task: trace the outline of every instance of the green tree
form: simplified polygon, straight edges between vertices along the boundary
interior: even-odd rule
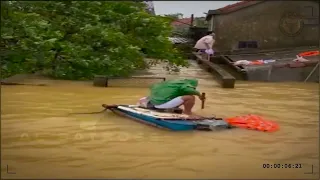
[[[181,13],[175,13],[171,14],[167,14],[163,16],[168,17],[169,17],[173,19],[174,20],[175,20],[179,19],[183,17],[183,14]]]
[[[27,73],[41,70],[45,74],[58,78],[67,79],[90,79],[96,74],[104,74],[110,76],[128,76],[136,70],[148,67],[144,59],[144,54],[140,51],[143,47],[147,55],[153,58],[160,59],[154,63],[166,62],[169,66],[186,66],[187,62],[181,57],[177,49],[174,48],[168,38],[171,32],[170,20],[160,16],[153,16],[145,11],[145,4],[136,2],[113,2],[83,1],[19,1],[5,2],[1,1],[1,72],[3,77],[22,72]]]

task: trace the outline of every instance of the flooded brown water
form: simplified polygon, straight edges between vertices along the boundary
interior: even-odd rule
[[[222,89],[205,73],[194,67],[181,72],[180,77],[201,77],[199,90],[207,93],[206,109],[201,110],[199,101],[194,109],[197,113],[207,115],[214,114],[221,117],[228,117],[252,113],[257,114],[278,122],[281,128],[278,132],[266,133],[242,129],[235,129],[217,132],[169,132],[144,125],[108,112],[99,114],[83,115],[67,115],[72,112],[89,112],[102,110],[101,104],[135,104],[137,99],[148,93],[148,88],[121,88],[117,87],[103,88],[92,87],[91,83],[60,81],[53,81],[51,86],[40,87],[32,86],[1,86],[1,143],[2,147],[1,162],[2,178],[266,178],[317,179],[319,166],[319,109],[318,84],[290,83],[283,84],[271,83],[256,83],[238,82],[235,89]],[[302,168],[294,169],[281,168],[277,169],[271,169],[263,168],[263,164],[301,164]],[[310,171],[313,164],[315,174],[303,174]],[[7,164],[10,172],[15,174],[7,174]],[[171,74],[171,78],[177,77]]]

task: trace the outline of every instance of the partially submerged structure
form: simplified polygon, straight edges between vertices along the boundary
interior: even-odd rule
[[[257,53],[246,54],[244,53],[240,54],[238,53],[236,54],[222,55],[218,57],[222,62],[225,62],[224,66],[228,68],[233,70],[235,75],[239,79],[251,81],[279,82],[290,81],[319,82],[319,56],[310,56],[297,59],[297,55],[304,51],[309,51],[310,49],[297,48],[297,49],[292,48],[292,49],[283,50],[279,51],[268,51]],[[237,66],[235,62],[244,60],[251,63],[247,65],[239,64]]]
[[[220,51],[232,51],[246,49],[266,49],[283,48],[303,46],[315,46],[319,44],[319,1],[242,1],[237,3],[229,5],[225,7],[208,11],[206,19],[208,22],[208,30],[213,30],[216,34],[216,48]]]
[[[233,77],[238,80],[259,81],[304,81],[319,82],[319,75],[318,71],[319,65],[319,55],[304,57],[309,61],[305,62],[295,62],[296,55],[302,52],[318,50],[319,42],[319,1],[243,1],[215,10],[209,10],[206,19],[208,22],[208,26],[207,30],[216,32],[216,42],[214,46],[215,54],[207,63],[206,69],[218,73],[218,78],[227,85],[231,87]],[[250,62],[248,65],[236,65],[236,62],[240,60]],[[255,64],[252,62],[269,62]],[[201,62],[198,56],[198,62]]]

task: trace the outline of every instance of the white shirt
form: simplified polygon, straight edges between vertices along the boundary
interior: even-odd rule
[[[207,49],[206,43],[212,50],[213,43],[214,45],[215,40],[212,35],[207,35],[201,38],[201,39],[197,41],[196,46],[195,44],[194,48],[199,49]]]

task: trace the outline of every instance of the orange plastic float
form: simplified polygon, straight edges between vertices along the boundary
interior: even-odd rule
[[[263,60],[254,60],[256,61],[252,61],[251,60],[250,65],[260,65],[264,64]]]
[[[226,121],[233,126],[243,128],[261,131],[268,132],[273,132],[278,130],[279,129],[279,125],[276,123],[272,121],[266,120],[261,117],[257,115],[247,115],[243,116],[238,116],[230,118],[227,118]]]
[[[319,51],[306,51],[308,52],[304,52],[297,54],[302,57],[315,56],[319,55]]]

